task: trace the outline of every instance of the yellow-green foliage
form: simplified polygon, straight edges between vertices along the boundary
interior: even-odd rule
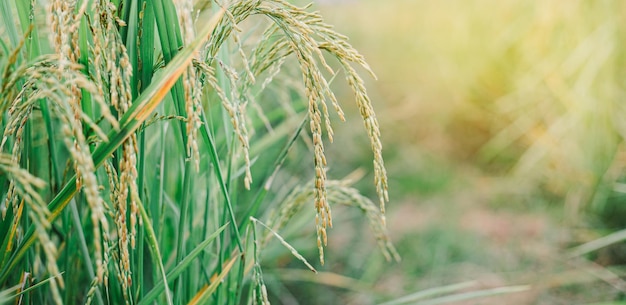
[[[350,35],[353,43],[362,49],[382,81],[370,88],[374,96],[384,97],[387,104],[380,114],[382,127],[388,131],[387,141],[399,149],[408,151],[421,150],[435,151],[457,160],[468,160],[485,168],[513,174],[518,190],[531,191],[540,185],[554,194],[571,196],[576,205],[588,203],[601,179],[610,181],[621,173],[620,144],[626,131],[623,124],[624,110],[621,100],[623,94],[626,56],[622,37],[626,28],[625,3],[621,1],[581,1],[555,0],[538,2],[513,0],[505,1],[399,1],[363,1],[328,7],[323,12]],[[573,186],[578,190],[570,192]]]

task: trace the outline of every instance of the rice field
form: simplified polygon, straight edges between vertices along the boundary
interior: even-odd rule
[[[625,304],[624,256],[624,135],[623,112],[626,5],[617,0],[483,1],[359,0],[335,1],[235,0],[230,1],[172,0],[0,1],[0,213],[0,304],[592,304]]]

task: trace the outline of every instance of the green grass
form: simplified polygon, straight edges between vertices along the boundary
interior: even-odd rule
[[[400,259],[388,239],[383,216],[387,193],[387,178],[381,152],[380,131],[364,83],[354,66],[373,75],[363,57],[313,11],[280,0],[215,2],[173,1],[50,1],[45,7],[36,2],[1,2],[0,45],[0,100],[2,140],[0,144],[0,196],[2,212],[0,227],[0,303],[17,301],[23,304],[67,303],[119,304],[267,304],[269,299],[262,266],[286,253],[302,260],[295,268],[315,268],[307,262],[317,258],[323,266],[327,232],[332,223],[330,203],[354,206],[370,223],[383,253],[390,259]],[[345,182],[327,177],[324,145],[332,141],[330,106],[343,121],[344,113],[330,86],[337,76],[344,77],[355,98],[373,154],[376,204]],[[303,257],[280,233],[305,204],[315,208],[303,224],[309,240],[304,249],[317,249],[317,255]],[[262,255],[273,236],[284,246],[270,255]]]

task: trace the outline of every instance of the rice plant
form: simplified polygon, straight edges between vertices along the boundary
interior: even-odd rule
[[[317,269],[280,235],[281,228],[307,203],[316,213],[311,222],[322,266],[328,228],[332,226],[331,204],[354,205],[364,212],[387,259],[400,260],[385,230],[384,208],[389,196],[378,123],[358,69],[374,75],[362,56],[310,6],[299,7],[282,0],[200,1],[53,0],[0,2],[0,71],[0,102],[2,139],[0,143],[0,303],[12,301],[22,304],[184,304],[268,304],[270,299],[263,279],[261,258],[264,246],[274,236],[303,263],[302,268]],[[372,148],[377,205],[346,183],[328,178],[324,144],[333,140],[330,106],[339,120],[344,120],[343,109],[329,86],[341,74],[352,90]]]

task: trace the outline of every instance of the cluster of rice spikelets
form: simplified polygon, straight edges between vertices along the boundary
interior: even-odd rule
[[[77,186],[83,190],[91,211],[91,218],[93,226],[94,244],[94,253],[97,269],[97,278],[102,282],[105,271],[102,255],[102,237],[101,232],[109,232],[109,224],[105,214],[105,204],[99,192],[99,185],[97,181],[94,165],[87,140],[83,131],[83,121],[89,117],[83,114],[80,103],[81,99],[81,89],[77,83],[71,80],[64,79],[73,72],[80,72],[82,66],[78,64],[78,58],[80,58],[78,42],[78,28],[82,14],[75,14],[75,11],[84,12],[87,8],[86,2],[78,9],[76,1],[52,1],[48,7],[48,17],[52,29],[50,38],[59,58],[57,65],[59,73],[57,81],[63,82],[62,86],[67,92],[65,99],[58,104],[66,112],[61,116],[63,140],[70,153],[74,162],[77,179]]]
[[[350,181],[346,180],[328,180],[326,183],[326,190],[329,201],[338,204],[357,207],[365,214],[373,231],[381,251],[387,260],[393,260],[400,261],[400,257],[390,240],[384,219],[384,215],[374,203],[368,198],[360,194],[358,190],[350,186]],[[276,208],[271,214],[266,225],[276,231],[278,231],[286,225],[303,207],[315,197],[314,182],[308,183],[294,188]],[[265,234],[263,241],[267,242],[272,234]]]
[[[250,149],[246,115],[247,101],[245,90],[247,84],[255,82],[255,78],[250,70],[248,60],[243,50],[241,38],[239,36],[241,30],[238,26],[239,23],[249,17],[255,5],[252,1],[237,1],[230,7],[226,11],[224,16],[216,28],[200,57],[207,65],[197,67],[203,72],[205,77],[204,81],[215,90],[231,120],[231,124],[241,146],[245,165],[244,185],[248,190],[252,182],[252,177],[250,168],[251,164],[249,153]],[[224,45],[229,38],[232,39],[235,45],[244,70],[244,82],[235,68],[230,66],[225,62],[218,59],[218,52]],[[210,68],[215,61],[223,72],[228,82],[228,86],[231,90],[226,91],[219,84],[215,76],[215,69]]]
[[[380,208],[384,215],[384,203],[388,201],[387,188],[387,178],[382,155],[379,126],[370,101],[361,78],[351,64],[357,64],[374,76],[364,59],[347,41],[346,37],[334,31],[331,26],[325,23],[319,13],[307,11],[308,7],[301,8],[281,0],[248,0],[236,2],[229,10],[229,18],[224,18],[217,31],[212,38],[213,42],[207,51],[206,57],[211,58],[215,56],[222,41],[237,31],[237,24],[251,15],[264,15],[273,22],[264,32],[257,46],[253,49],[249,61],[244,61],[245,72],[238,101],[248,101],[247,90],[255,81],[254,75],[267,74],[266,78],[261,85],[263,89],[280,70],[289,55],[295,55],[301,72],[308,104],[309,127],[312,135],[314,151],[315,179],[314,184],[314,199],[316,212],[316,227],[320,259],[323,263],[323,247],[327,242],[326,228],[332,226],[332,216],[326,189],[326,159],[324,151],[323,128],[329,141],[333,141],[333,132],[328,106],[329,102],[341,120],[345,120],[343,111],[321,69],[326,70],[333,75],[336,73],[327,63],[321,51],[326,51],[339,61],[354,94],[369,137],[374,155],[375,182],[379,196]],[[245,130],[245,120],[243,108],[233,107],[233,103],[220,95],[226,108],[230,113],[234,128],[244,148],[247,167],[249,168],[247,137]]]
[[[85,67],[79,63],[78,28],[83,14],[89,8],[87,0],[79,6],[77,1],[53,1],[48,4],[47,15],[51,26],[50,39],[56,53],[41,56],[34,61],[11,69],[15,62],[21,45],[13,53],[3,74],[0,108],[8,114],[0,148],[0,152],[10,149],[13,163],[18,164],[23,150],[22,140],[24,128],[39,100],[46,99],[48,107],[59,120],[62,139],[73,161],[77,179],[77,185],[84,193],[90,209],[94,240],[94,255],[97,268],[96,283],[102,283],[106,274],[105,259],[107,236],[110,232],[106,212],[108,208],[101,194],[96,175],[96,168],[90,152],[90,143],[108,141],[101,127],[94,122],[94,117],[84,112],[81,103],[83,94],[89,94],[93,103],[99,106],[98,115],[105,119],[111,128],[118,128],[118,121],[109,109],[110,104],[120,116],[130,107],[132,99],[130,84],[132,70],[126,50],[120,40],[116,26],[115,7],[108,1],[95,2],[92,8],[98,15],[90,26],[93,42],[90,55],[93,60],[92,78],[87,76],[82,71]],[[137,204],[139,199],[137,183],[136,156],[137,151],[135,135],[133,135],[122,145],[122,153],[118,166],[120,173],[115,185],[110,187],[112,196],[119,248],[122,265],[121,271],[126,280],[120,283],[130,282],[130,270],[128,244],[134,245],[138,211]],[[12,179],[6,200],[2,203],[3,213],[10,203],[15,211],[17,201],[16,190],[20,198],[38,203],[41,199],[33,200],[31,191],[22,183],[22,189],[17,189],[19,180]],[[39,238],[46,238],[42,234],[49,225],[44,217],[38,217],[36,231]],[[47,266],[56,266],[53,254],[46,254],[48,260]],[[129,224],[125,221],[128,203],[131,211]],[[85,133],[86,128],[94,133],[95,137],[88,139]],[[44,249],[52,244],[46,240]],[[118,175],[113,171],[107,171],[111,175]],[[128,234],[129,226],[132,231]]]
[[[117,18],[115,5],[107,1],[100,0],[95,3],[93,7],[96,17],[91,28],[94,39],[93,51],[95,80],[99,90],[107,104],[112,106],[120,118],[128,111],[132,103],[131,78],[133,71],[128,54],[116,27],[124,23]],[[131,134],[122,145],[122,151],[117,166],[106,166],[106,172],[109,177],[109,185],[111,202],[113,206],[117,237],[117,247],[112,248],[119,252],[113,255],[119,259],[113,261],[117,265],[118,276],[125,299],[129,299],[128,293],[129,287],[132,283],[129,246],[134,248],[138,221],[138,206],[140,199],[137,181],[138,174],[137,169],[137,139],[135,134]],[[119,169],[119,174],[115,169]]]
[[[10,58],[3,74],[2,93],[0,100],[0,108],[6,111],[6,123],[0,147],[0,151],[10,150],[13,163],[19,164],[23,151],[23,135],[26,124],[40,99],[46,99],[48,106],[54,115],[60,119],[63,141],[75,163],[75,170],[92,212],[94,227],[95,246],[99,248],[100,228],[106,230],[108,225],[104,212],[104,204],[99,194],[99,188],[95,175],[95,169],[84,133],[83,124],[87,124],[101,139],[107,139],[101,129],[87,116],[81,110],[80,103],[81,89],[92,94],[96,93],[96,88],[80,70],[82,66],[77,63],[78,54],[76,30],[78,19],[73,17],[75,2],[52,2],[49,6],[48,14],[50,23],[53,29],[51,39],[56,50],[55,54],[42,56],[27,64],[23,64],[13,69],[16,60],[16,56],[22,45],[17,48]],[[20,180],[13,176],[3,207],[5,213],[8,203],[12,203],[14,215],[18,213],[18,196],[30,203],[37,203],[29,206],[36,217],[32,217],[36,234],[47,260],[46,267],[53,276],[59,274],[56,263],[57,251],[46,232],[50,227],[47,216],[49,212],[39,197],[35,200],[26,193],[14,191]],[[58,286],[63,287],[62,277],[56,277],[51,283],[53,298],[56,303],[61,304]],[[100,276],[105,272],[100,251],[96,251],[96,259]],[[85,7],[81,7],[78,11],[83,12]],[[30,184],[38,185],[33,179]],[[24,182],[21,187],[27,189]]]

